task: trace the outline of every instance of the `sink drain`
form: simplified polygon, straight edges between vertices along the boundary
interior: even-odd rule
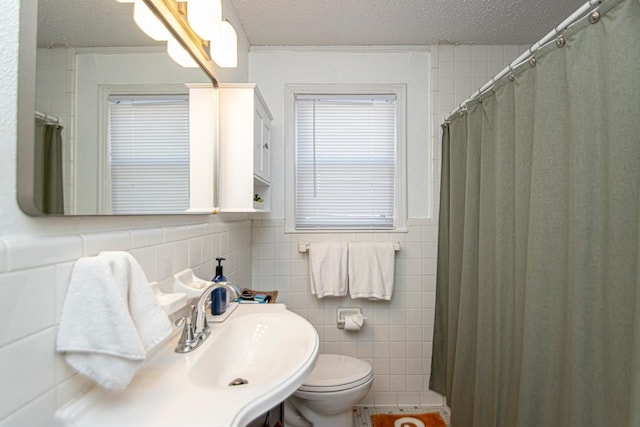
[[[233,380],[227,385],[232,386],[237,386],[241,385],[248,384],[248,380],[243,378],[237,378]]]

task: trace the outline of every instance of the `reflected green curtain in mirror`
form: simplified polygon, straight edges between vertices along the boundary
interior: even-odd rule
[[[42,212],[46,214],[64,214],[63,168],[62,153],[62,126],[55,124],[49,124],[44,120],[36,118],[35,120],[34,185],[34,193],[35,203]]]
[[[561,427],[640,426],[640,0],[608,0],[599,7],[600,17],[593,24],[583,20],[563,33],[565,43],[552,43],[535,53],[536,62],[516,67],[513,82],[506,78],[496,84],[495,91],[469,103],[467,113],[452,119],[443,135],[442,178],[435,325],[430,389],[444,394],[451,409],[451,427]]]

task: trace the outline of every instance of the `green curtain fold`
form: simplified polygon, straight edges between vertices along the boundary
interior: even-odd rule
[[[640,426],[640,417],[640,203],[640,0],[609,0],[600,7],[601,19],[593,25],[583,21],[566,31],[564,48],[553,43],[536,53],[537,65],[517,67],[514,81],[499,81],[494,93],[468,105],[468,112],[445,126],[443,134],[435,332],[430,387],[448,398],[454,427],[587,426]]]
[[[49,124],[44,120],[37,118],[35,121],[34,180],[34,196],[36,205],[42,213],[49,214],[64,214],[64,207],[63,171],[62,148],[62,126],[54,124]]]

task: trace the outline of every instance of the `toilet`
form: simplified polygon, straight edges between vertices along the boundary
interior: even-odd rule
[[[320,354],[313,370],[300,387],[285,401],[285,425],[295,427],[353,427],[353,420],[352,407],[360,401],[369,391],[373,378],[373,372],[371,364],[353,357],[333,354]]]

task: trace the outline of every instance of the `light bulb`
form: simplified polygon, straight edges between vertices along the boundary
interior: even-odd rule
[[[212,58],[216,63],[219,66],[223,68],[233,68],[237,66],[237,36],[234,27],[226,20],[220,23],[221,37],[219,42],[211,41],[211,54]]]
[[[167,52],[170,57],[177,63],[183,67],[188,68],[197,68],[198,65],[191,56],[182,46],[175,38],[171,37],[167,42]]]
[[[219,24],[222,19],[222,8],[220,0],[189,0],[187,7],[187,18],[190,26],[202,39],[209,40],[214,40],[220,37],[220,33]]]
[[[164,25],[148,7],[142,0],[135,0],[133,16],[135,22],[141,30],[154,40],[161,41],[169,40],[171,35]]]

